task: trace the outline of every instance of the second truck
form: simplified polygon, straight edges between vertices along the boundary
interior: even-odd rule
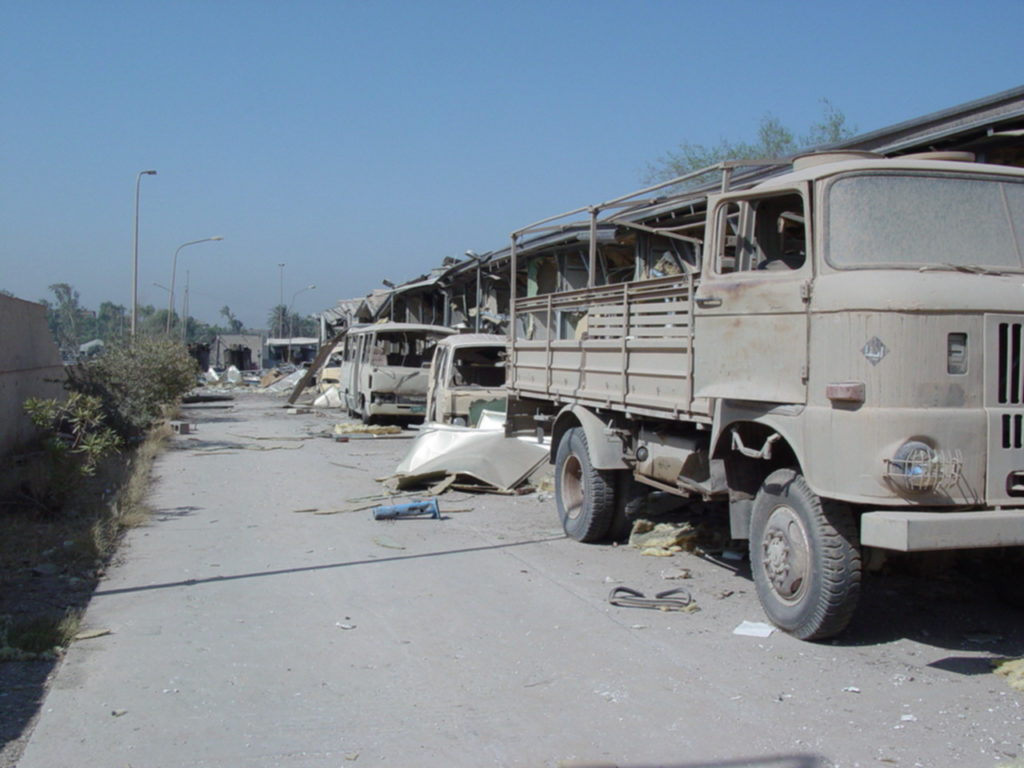
[[[618,528],[649,491],[663,491],[689,500],[720,501],[734,539],[747,540],[758,597],[770,621],[800,639],[834,636],[847,626],[858,600],[864,547],[907,551],[1024,546],[1024,169],[974,163],[969,157],[949,154],[884,158],[859,152],[798,157],[791,165],[752,167],[722,164],[700,172],[718,174],[714,189],[655,188],[541,222],[514,233],[510,250],[513,288],[509,366],[509,431],[541,430],[551,435],[558,512],[567,533],[580,541],[596,541]]]

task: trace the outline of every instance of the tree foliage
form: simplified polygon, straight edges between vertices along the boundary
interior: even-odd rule
[[[170,339],[140,336],[131,344],[109,344],[100,355],[69,371],[70,389],[98,398],[101,403],[107,422],[122,438],[133,438],[139,436],[162,416],[164,407],[175,403],[195,385],[199,366],[181,343]]]
[[[130,312],[126,306],[107,301],[102,302],[97,312],[81,306],[78,290],[66,283],[55,283],[49,287],[54,296],[53,301],[41,298],[40,303],[47,307],[47,321],[52,335],[60,348],[67,356],[74,357],[82,344],[97,339],[108,345],[123,343],[128,337],[130,330]],[[170,333],[168,334],[168,309],[140,304],[137,309],[136,336],[181,338],[183,318],[173,310],[170,315]],[[219,334],[244,332],[244,325],[227,305],[218,313],[225,318],[227,325],[207,324],[191,316],[184,319],[186,342],[210,343]],[[312,326],[315,333],[315,327],[308,318],[293,315],[282,322],[286,332],[290,321],[293,328],[303,328],[303,335]]]
[[[268,315],[267,322],[271,335],[279,338],[309,336],[317,336],[317,329],[315,320],[309,316],[303,316],[294,312],[289,312],[285,305],[276,305]]]
[[[48,434],[47,449],[53,452],[57,461],[68,462],[73,455],[79,459],[75,467],[80,474],[91,475],[102,458],[120,447],[121,439],[105,422],[102,402],[99,398],[72,391],[66,400],[60,401],[50,399],[28,398],[22,406],[34,425]]]
[[[752,142],[721,140],[716,145],[708,145],[683,142],[675,149],[667,152],[656,161],[648,166],[645,181],[653,184],[682,176],[726,160],[766,160],[784,158],[810,148],[832,144],[853,136],[856,129],[847,125],[845,114],[834,106],[828,99],[822,99],[823,114],[804,134],[797,136],[776,117],[770,113],[764,115],[758,127],[757,141]]]
[[[244,325],[233,313],[228,305],[226,305],[221,308],[220,313],[227,321],[230,332],[235,333],[240,333],[244,331]]]

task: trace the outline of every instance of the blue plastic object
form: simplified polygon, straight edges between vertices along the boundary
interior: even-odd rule
[[[373,516],[375,520],[393,519],[404,517],[420,517],[425,516],[435,519],[441,519],[441,516],[436,498],[424,501],[415,501],[403,504],[373,507]]]

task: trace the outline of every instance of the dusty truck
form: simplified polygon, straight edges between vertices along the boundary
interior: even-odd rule
[[[947,154],[886,159],[862,152],[799,157],[791,165],[743,170],[730,163],[704,170],[722,175],[713,192],[661,192],[657,187],[540,222],[513,234],[510,251],[513,279],[508,431],[542,430],[551,435],[558,513],[568,535],[582,541],[596,541],[616,529],[651,489],[718,504],[736,540],[747,540],[757,596],[771,621],[803,640],[832,636],[846,628],[858,600],[863,547],[905,551],[1018,547],[1024,538],[1024,169],[969,163],[970,158]]]
[[[449,423],[465,426],[476,426],[484,409],[505,411],[506,336],[490,334],[460,334],[444,337],[436,346],[430,371],[427,393],[426,420],[441,423]]]
[[[428,374],[435,346],[440,339],[455,333],[453,329],[440,326],[390,322],[352,327],[345,335],[339,378],[342,398],[350,414],[358,416],[366,423],[385,418],[422,421],[425,415]]]

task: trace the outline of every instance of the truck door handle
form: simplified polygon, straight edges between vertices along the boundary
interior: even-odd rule
[[[717,307],[722,305],[722,298],[711,296],[706,297],[699,297],[695,299],[697,305],[703,308],[710,307]]]

